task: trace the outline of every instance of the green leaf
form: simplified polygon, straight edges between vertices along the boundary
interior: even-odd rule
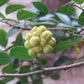
[[[18,79],[20,80],[16,83],[19,84],[29,84],[28,81],[28,77],[22,77]]]
[[[10,77],[6,77],[4,78],[1,80],[0,79],[0,84],[7,84],[7,82],[9,82],[15,78]]]
[[[76,2],[74,3],[82,4],[84,1],[84,0],[73,0]]]
[[[50,20],[51,21],[55,21],[54,17],[53,19],[54,15],[52,14],[46,14],[46,15],[39,18],[40,21],[45,21],[46,19],[46,21]]]
[[[58,41],[64,36],[64,32],[62,31],[52,31],[53,35],[54,38]]]
[[[54,80],[59,80],[60,79],[60,75],[57,73],[54,74],[50,77]]]
[[[72,36],[71,35],[69,39],[73,42],[75,43],[79,43],[82,39],[81,37]]]
[[[35,2],[32,2],[35,7],[41,12],[39,13],[47,14],[48,13],[48,9],[46,5],[41,2],[37,2],[39,1]]]
[[[54,64],[54,68],[55,67],[59,66],[69,60],[69,58],[65,56],[62,56],[57,60],[56,61]]]
[[[74,15],[72,14],[76,11],[75,10],[71,5],[69,2],[68,4],[61,6],[57,11],[58,13],[62,13],[68,15],[69,16]]]
[[[29,55],[28,54],[28,49],[27,49],[23,46],[16,46],[18,47],[13,47],[10,52],[10,55],[15,57],[16,58],[21,60],[25,60],[30,61],[34,59],[35,58]]]
[[[66,41],[62,41],[57,44],[55,46],[53,50],[53,52],[57,52],[63,50],[64,50],[74,45],[74,43],[72,42]]]
[[[36,13],[30,12],[28,11],[22,10],[18,12],[17,15],[18,20],[29,19],[33,17],[39,15]]]
[[[25,8],[25,6],[23,5],[17,4],[13,4],[15,5],[9,5],[6,9],[6,14],[9,14],[16,11],[20,9]]]
[[[40,75],[32,75],[31,78],[32,79],[32,84],[43,84],[43,82],[42,79]],[[38,80],[38,81],[35,81],[35,80]],[[39,79],[39,80],[38,80]]]
[[[77,30],[77,28],[72,27],[70,28],[72,32],[76,32]]]
[[[30,71],[30,66],[23,66],[20,70],[19,74],[20,73],[26,73]]]
[[[19,30],[17,28],[14,28],[10,29],[6,36],[6,38],[8,38],[17,32]]]
[[[80,60],[76,60],[75,62],[84,62],[84,59],[78,59]]]
[[[12,45],[8,47],[3,51],[6,52],[7,51],[13,47],[15,46],[13,45]]]
[[[42,65],[46,65],[47,63],[47,59],[43,58],[40,60]]]
[[[84,25],[84,12],[82,12],[78,18],[78,22],[80,25]]]
[[[4,73],[16,73],[17,72],[16,68],[13,67],[13,64],[9,64],[9,65],[3,68],[2,71]]]
[[[5,18],[5,17],[0,11],[0,16],[1,18]]]
[[[30,70],[30,66],[24,66],[21,68],[19,73],[28,73]],[[21,84],[28,84],[28,77],[23,77],[22,79],[21,77],[19,81],[22,82],[19,84],[23,83]]]
[[[58,23],[57,27],[61,28],[68,27],[68,28],[73,26],[69,25],[68,25],[64,23]]]
[[[9,62],[9,55],[5,53],[0,51],[0,66],[3,65],[10,63]]]
[[[6,18],[2,20],[13,22],[18,23],[18,21],[14,19]]]
[[[10,0],[0,0],[0,6],[2,6],[8,2]]]
[[[24,45],[22,37],[22,33],[20,32],[17,36],[16,40],[14,44],[15,46],[19,46]]]
[[[49,76],[54,73],[52,72],[46,72],[42,74],[45,76]]]
[[[7,35],[6,31],[2,29],[0,29],[0,45],[4,47],[6,47],[6,46],[8,42],[7,38],[6,40],[6,35]]]
[[[71,25],[74,27],[79,27],[80,26],[76,20],[75,20],[71,22]]]
[[[70,18],[66,15],[61,13],[55,13],[55,19],[57,15],[58,18],[57,19],[59,18],[61,21],[68,25],[72,24],[71,23],[71,22]]]
[[[53,25],[51,26],[56,25],[56,23],[49,21],[47,22],[39,22],[35,25],[45,25],[43,26],[48,25]]]

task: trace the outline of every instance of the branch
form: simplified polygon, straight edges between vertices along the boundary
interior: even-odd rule
[[[47,72],[54,71],[58,71],[70,69],[75,68],[81,66],[83,66],[84,64],[84,62],[78,62],[80,63],[76,63],[68,65],[56,67],[46,68],[43,69],[45,70],[40,70],[36,71],[23,74],[9,74],[3,73],[5,74],[0,75],[0,77],[24,77],[33,75],[37,74],[41,74]]]
[[[28,30],[30,31],[32,28],[25,28],[17,26],[11,24],[6,21],[4,21],[0,20],[0,22],[7,24],[10,26],[14,27],[18,29],[25,30],[23,31]],[[57,31],[62,30],[60,31],[64,30],[62,31],[68,31],[72,29],[68,28],[55,28],[51,27],[53,28],[46,28],[49,30]],[[82,37],[82,35],[73,34],[75,35],[73,36]],[[73,35],[72,32],[69,32],[69,33]],[[84,28],[80,28],[83,30]],[[75,5],[75,4],[74,3],[74,5]],[[76,4],[76,6],[77,6],[77,5]]]
[[[26,31],[27,30],[31,30],[33,28],[25,28],[17,26],[11,24],[6,21],[4,21],[0,20],[0,22],[4,23],[8,25],[16,28],[19,29]],[[67,28],[48,28],[48,30],[55,30],[53,31],[63,30],[67,31],[71,29]]]
[[[41,69],[44,70],[43,66],[40,61],[40,59],[41,58],[37,57],[36,58],[39,64]]]

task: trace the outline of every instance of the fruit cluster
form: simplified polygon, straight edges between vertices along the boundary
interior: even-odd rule
[[[52,32],[48,30],[47,30],[45,26],[40,26],[38,27],[34,27],[31,31],[31,33],[27,33],[25,36],[25,43],[24,44],[25,48],[30,49],[28,51],[29,55],[34,56],[40,57],[44,55],[45,54],[51,53],[53,49],[53,47],[56,43],[56,41],[54,37],[52,37]]]

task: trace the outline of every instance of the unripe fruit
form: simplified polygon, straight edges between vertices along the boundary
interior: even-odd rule
[[[46,28],[43,26],[39,26],[37,30],[38,36],[40,36],[45,30],[46,32]]]
[[[42,47],[45,46],[47,43],[47,41],[43,39],[42,38],[40,44]]]
[[[27,41],[28,40],[32,37],[31,33],[27,33],[25,36],[25,40]]]
[[[48,40],[48,44],[52,46],[54,46],[56,43],[55,37],[54,39],[53,36],[49,42]]]
[[[42,57],[44,55],[41,51],[40,53],[37,53],[37,57]]]
[[[29,55],[34,56],[37,54],[33,48],[32,48],[28,50]]]
[[[51,53],[53,49],[54,48],[49,45],[47,45],[43,48],[43,52],[46,54]]]
[[[33,48],[35,49],[34,50],[38,53],[38,52],[42,52],[42,50],[43,50],[41,46],[37,46]]]
[[[79,47],[74,47],[74,50],[77,55],[78,53],[79,55],[80,51]]]
[[[32,35],[33,36],[38,36],[37,32],[33,32]]]
[[[50,40],[52,36],[52,32],[50,31],[45,31],[41,34],[41,38],[46,40],[49,41]]]
[[[33,29],[32,27],[31,33],[32,33],[37,31],[38,27],[34,27]]]
[[[46,29],[46,27],[42,26],[38,26],[40,27],[34,27],[31,31],[31,33],[27,33],[25,37],[25,43],[24,44],[25,48],[30,49],[28,51],[29,55],[34,56],[41,57],[45,54],[51,53],[53,49],[53,45],[54,46],[56,42],[55,38],[52,37],[52,32]]]
[[[82,40],[78,45],[79,47],[80,45],[80,47],[84,45],[84,40]]]
[[[32,48],[32,46],[29,41],[25,41],[24,46],[26,46],[24,47],[28,49]]]
[[[32,37],[31,36],[30,43],[32,46],[36,46],[40,44],[40,38],[36,36]]]

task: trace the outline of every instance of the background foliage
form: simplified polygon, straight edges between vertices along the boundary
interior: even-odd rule
[[[53,52],[54,53],[61,51],[67,51],[65,50],[71,47],[73,48],[74,45],[79,43],[84,39],[76,35],[80,35],[82,29],[81,29],[84,24],[84,11],[82,11],[82,12],[79,17],[77,17],[74,15],[75,11],[75,8],[71,5],[75,3],[74,2],[79,4],[83,3],[84,1],[84,0],[74,0],[64,5],[57,10],[54,14],[50,14],[46,5],[41,2],[32,2],[32,3],[34,7],[30,9],[23,9],[27,7],[25,6],[20,4],[16,4],[10,5],[7,7],[6,6],[5,12],[6,16],[4,14],[0,12],[0,22],[3,22],[11,26],[11,29],[7,33],[4,29],[0,29],[0,44],[4,49],[4,51],[0,51],[0,66],[6,64],[2,71],[4,73],[25,73],[35,71],[40,69],[37,61],[34,61],[37,58],[29,56],[28,53],[27,49],[25,49],[24,44],[24,39],[22,33],[23,31],[28,29],[32,29],[32,27],[42,25],[46,26],[48,28],[56,28],[56,27],[60,29],[60,31],[54,31],[52,30],[53,35],[57,41],[57,43],[54,47]],[[57,60],[56,61],[53,65],[55,67],[59,66],[68,61],[70,58],[66,56],[62,56]],[[32,84],[43,84],[43,83],[41,75],[34,75],[30,77],[32,81]],[[7,47],[8,43],[8,39],[15,33],[17,33],[17,35],[16,39],[13,43],[12,46]],[[55,73],[54,75],[51,75],[53,72],[49,73],[46,73],[42,74],[42,75],[49,76],[53,79],[56,80],[58,80],[60,77],[59,73]],[[16,83],[19,84],[29,84],[28,77],[23,77],[25,78],[19,78],[19,81]],[[14,12],[16,11],[17,11],[16,17],[17,15],[17,20],[8,18],[7,17],[5,17],[10,14]],[[40,61],[44,67],[49,67],[47,63],[48,63],[48,61],[44,56]],[[13,80],[15,78],[10,78],[6,77],[1,80],[0,81],[1,84],[5,84],[9,81]],[[0,0],[0,7],[6,4],[9,0]],[[23,61],[27,61],[31,63],[32,64],[31,65],[21,66],[21,63],[25,62]],[[68,28],[68,31],[64,30],[62,32],[61,28]],[[10,24],[10,22],[14,22],[14,25]],[[83,7],[82,9],[80,4],[80,8],[83,10]],[[33,61],[34,63],[34,65],[32,65]],[[36,66],[34,69],[33,66]],[[18,67],[19,69],[19,70],[17,69]],[[39,81],[36,81],[37,80]]]

